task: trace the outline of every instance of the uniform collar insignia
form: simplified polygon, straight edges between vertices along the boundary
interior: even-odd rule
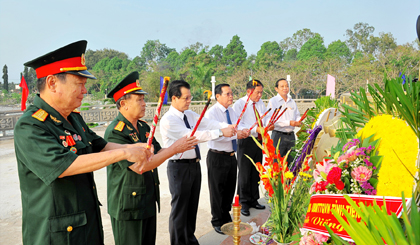
[[[62,122],[55,117],[51,115],[50,114],[50,118],[56,123],[60,123]]]

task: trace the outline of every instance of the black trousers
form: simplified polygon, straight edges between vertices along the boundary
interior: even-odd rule
[[[213,227],[217,226],[221,226],[232,221],[230,214],[229,214],[235,193],[237,176],[237,161],[235,155],[231,156],[213,152],[209,150],[207,156],[208,183],[210,196],[210,201],[212,218],[211,221]]]
[[[260,180],[259,174],[256,168],[253,164],[245,155],[247,155],[253,159],[254,163],[261,162],[262,164],[262,158],[263,156],[262,151],[257,145],[251,137],[246,138],[238,140],[238,149],[237,153],[239,174],[238,175],[238,187],[239,201],[242,206],[242,209],[248,210],[249,208],[254,206],[258,203],[259,195],[259,185],[258,183]]]
[[[152,215],[154,216],[145,219],[139,220],[117,220],[111,216],[111,220],[112,228],[114,236],[115,245],[128,245],[132,244],[141,245],[152,245],[156,243],[156,215]]]
[[[171,204],[171,211],[169,219],[169,224],[170,240],[172,245],[186,245],[199,244],[194,234],[196,227],[196,223],[201,183],[201,170],[200,163],[181,163],[170,160],[168,163],[167,170],[170,192],[172,197]]]
[[[284,134],[278,131],[273,130],[271,137],[272,138],[274,147],[276,148],[280,140],[279,151],[281,156],[284,157],[291,148],[295,146],[295,141],[296,141],[294,133],[289,135],[288,134]],[[289,153],[289,155],[287,159],[288,164],[290,164],[293,160]]]

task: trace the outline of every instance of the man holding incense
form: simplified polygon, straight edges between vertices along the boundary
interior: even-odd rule
[[[108,212],[111,217],[112,228],[116,245],[135,244],[155,244],[156,238],[156,203],[160,210],[159,181],[157,167],[172,155],[192,149],[199,142],[193,137],[182,137],[168,148],[163,149],[154,137],[152,143],[155,155],[147,167],[141,171],[137,170],[131,161],[123,160],[107,166],[107,190]],[[145,115],[146,105],[144,98],[147,93],[140,87],[138,72],[132,72],[123,79],[108,95],[109,98],[113,98],[119,111],[118,115],[110,124],[105,133],[105,138],[107,141],[121,144],[134,144],[147,141],[150,131],[149,125],[141,119]]]
[[[194,149],[186,151],[181,154],[175,154],[168,162],[167,172],[172,199],[171,204],[171,211],[169,221],[169,228],[171,244],[199,244],[194,234],[196,226],[196,221],[201,184],[201,172],[200,161],[201,157],[198,144]],[[172,101],[169,110],[163,116],[160,123],[160,130],[165,148],[171,146],[177,140],[186,136],[190,136],[200,116],[195,112],[188,110],[193,97],[190,92],[190,85],[186,82],[182,80],[175,80],[168,85],[168,94]],[[231,137],[236,134],[235,128],[223,122],[219,122],[202,118],[195,135],[199,142],[204,142],[224,136]]]
[[[231,209],[232,202],[235,192],[237,177],[237,160],[235,154],[237,150],[237,143],[236,139],[242,139],[249,136],[249,129],[237,130],[237,137],[221,137],[207,142],[209,150],[207,154],[208,185],[209,187],[211,211],[212,216],[211,223],[216,232],[220,234],[224,234],[221,230],[221,226],[232,221],[231,217],[229,213]],[[237,122],[237,117],[234,111],[230,106],[233,102],[233,94],[229,84],[220,84],[215,87],[215,95],[217,103],[209,109],[205,116],[206,118],[228,123],[232,124]]]
[[[249,137],[242,139],[238,139],[238,153],[237,151],[239,173],[238,176],[238,187],[237,192],[239,196],[239,201],[242,206],[241,214],[248,217],[250,214],[249,208],[265,209],[265,206],[258,203],[259,195],[259,187],[258,189],[260,178],[258,172],[253,164],[245,155],[247,155],[253,159],[255,163],[258,162],[262,162],[262,150],[254,141],[251,135],[257,138],[262,129],[263,128],[257,126],[252,129]],[[264,87],[262,83],[257,80],[247,82],[247,95],[241,98],[234,103],[233,108],[237,116],[241,114],[249,97],[248,104],[242,118],[239,123],[238,128],[239,130],[246,129],[250,129],[256,121],[254,106],[254,104],[260,115],[266,112],[266,107],[261,99]],[[262,120],[264,125],[267,117]],[[272,126],[267,129],[272,130]],[[252,83],[256,82],[256,85]]]
[[[34,68],[38,79],[37,86],[40,94],[35,96],[33,103],[18,120],[14,132],[15,147],[22,202],[22,236],[23,244],[60,244],[97,245],[104,244],[100,207],[93,172],[115,162],[123,160],[134,162],[135,167],[140,169],[149,163],[152,153],[140,144],[126,145],[108,142],[94,132],[87,126],[79,112],[75,109],[81,105],[84,95],[87,91],[85,87],[88,78],[96,79],[92,74],[88,72],[85,63],[85,53],[87,42],[83,40],[70,44],[25,63],[25,65]]]
[[[275,89],[278,94],[269,100],[268,107],[273,109],[271,111],[282,106],[281,112],[287,108],[287,109],[278,121],[274,123],[274,130],[271,136],[273,144],[276,149],[280,140],[279,150],[281,157],[285,156],[290,149],[295,145],[295,139],[294,128],[302,126],[300,121],[299,123],[300,114],[296,104],[294,100],[288,95],[289,91],[289,84],[287,80],[281,77],[276,83]],[[289,154],[287,160],[289,165],[293,159]]]

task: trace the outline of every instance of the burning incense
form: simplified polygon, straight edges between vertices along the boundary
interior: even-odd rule
[[[163,102],[166,92],[170,78],[171,77],[164,77],[164,81],[160,95],[158,103],[151,128],[147,142],[147,149],[151,149],[151,147],[155,132],[159,117],[161,112],[161,108],[163,104]]]

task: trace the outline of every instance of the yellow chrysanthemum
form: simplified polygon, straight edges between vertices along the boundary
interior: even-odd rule
[[[294,175],[292,172],[288,171],[285,173],[285,178],[287,179],[291,179],[295,176]]]
[[[394,118],[390,115],[381,115],[373,118],[367,123],[363,129],[358,132],[357,136],[363,139],[375,133],[374,140],[381,138],[380,143],[378,148],[379,154],[383,156],[382,164],[378,176],[377,196],[395,196],[400,197],[403,190],[406,197],[411,197],[412,195],[414,181],[413,176],[415,176],[418,171],[416,165],[419,148],[418,147],[418,139],[415,134],[405,121],[397,118]]]

